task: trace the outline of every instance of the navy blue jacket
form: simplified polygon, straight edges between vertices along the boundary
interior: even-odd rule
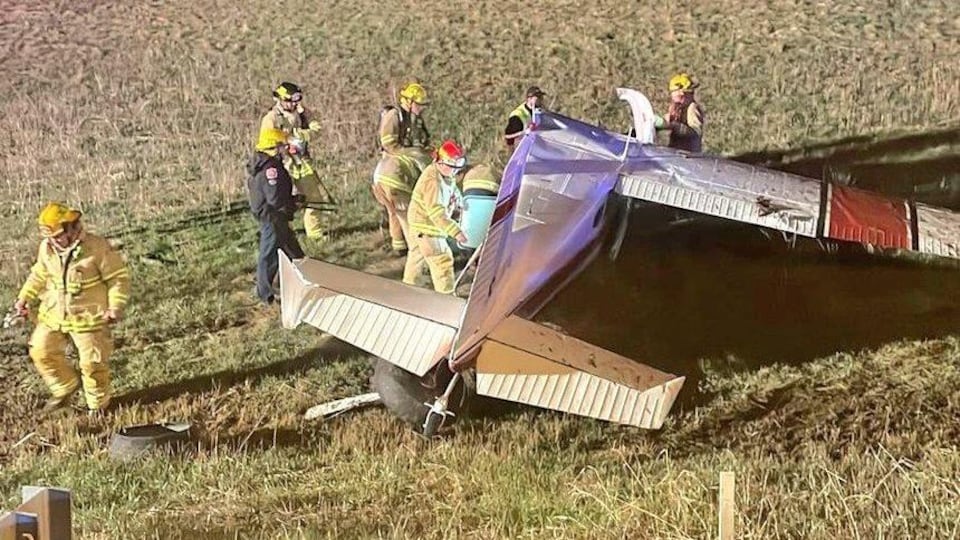
[[[267,155],[261,152],[255,152],[248,163],[248,178],[247,182],[250,210],[259,221],[272,221],[278,219],[288,221],[292,220],[297,207],[292,193],[293,183],[288,173],[284,167],[280,157]]]

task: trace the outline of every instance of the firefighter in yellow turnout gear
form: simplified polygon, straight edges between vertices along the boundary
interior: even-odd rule
[[[14,308],[20,315],[28,315],[30,303],[39,299],[38,322],[30,339],[29,355],[52,394],[44,409],[49,410],[64,404],[82,382],[86,405],[92,412],[107,407],[111,396],[108,360],[113,350],[113,342],[109,325],[119,320],[129,298],[129,274],[125,262],[104,238],[84,231],[80,222],[81,212],[59,203],[50,203],[41,211],[38,221],[42,237],[36,262],[20,291]],[[80,378],[65,358],[68,339],[73,341],[79,356]]]
[[[414,82],[404,86],[399,93],[399,107],[388,106],[382,111],[378,131],[378,143],[381,150],[381,157],[374,172],[372,189],[375,199],[387,211],[392,250],[400,255],[408,248],[407,213],[414,185],[423,170],[430,163],[429,134],[421,114],[429,103],[426,91],[422,85]]]
[[[462,197],[456,181],[458,173],[465,165],[465,156],[462,148],[453,141],[447,140],[438,148],[434,163],[428,166],[419,177],[413,190],[408,215],[411,242],[403,274],[403,283],[415,285],[424,264],[428,265],[434,289],[439,293],[450,294],[454,289],[454,257],[446,238],[451,236],[464,245],[468,240],[452,217],[462,205]]]
[[[275,105],[261,120],[258,139],[262,138],[268,130],[278,129],[291,136],[308,143],[319,134],[321,126],[313,114],[302,105],[302,90],[296,85],[289,82],[283,82],[274,91]],[[284,167],[289,173],[299,194],[303,195],[305,204],[324,202],[319,180],[307,155],[305,159],[295,160],[288,156],[284,159]],[[322,240],[324,235],[320,210],[307,208],[304,211],[303,221],[307,238],[314,240]]]

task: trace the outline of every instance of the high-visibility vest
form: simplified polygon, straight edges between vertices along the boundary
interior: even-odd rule
[[[530,123],[532,119],[532,114],[530,110],[526,107],[525,103],[515,108],[511,113],[510,116],[517,116],[521,120],[524,130],[526,130]]]

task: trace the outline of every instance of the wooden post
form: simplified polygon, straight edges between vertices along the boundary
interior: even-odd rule
[[[71,498],[70,491],[62,488],[51,488],[24,486],[22,490],[22,498],[23,502],[17,509],[35,514],[39,517],[39,526],[40,538],[44,540],[71,540],[72,536],[71,517]]]
[[[0,517],[0,540],[39,540],[38,515],[26,512],[15,511],[6,514]]]
[[[735,487],[735,478],[733,472],[721,472],[720,477],[719,500],[719,519],[718,536],[720,540],[733,540],[735,532],[735,514],[736,512],[734,491]]]
[[[0,516],[0,540],[72,540],[70,491],[65,489],[24,486],[22,490],[23,503],[12,512]]]
[[[0,514],[0,540],[16,540],[16,515],[12,512]]]

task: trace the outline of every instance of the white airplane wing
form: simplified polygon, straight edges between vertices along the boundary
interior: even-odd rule
[[[878,248],[911,251],[936,256],[960,259],[960,213],[862,190],[741,163],[719,157],[689,153],[651,145],[644,145],[636,150],[621,166],[622,175],[615,190],[628,197],[813,238],[821,238],[867,244]],[[624,91],[624,99],[631,104],[636,124],[645,124],[647,114],[641,105],[646,101],[637,91]]]

